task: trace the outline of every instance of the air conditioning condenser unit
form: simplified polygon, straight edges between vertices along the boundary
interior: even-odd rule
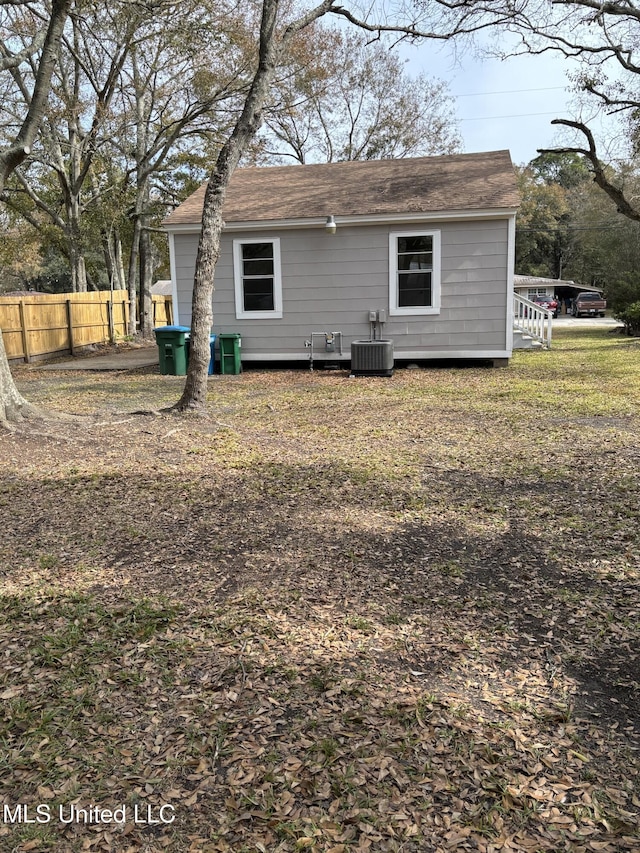
[[[394,361],[393,340],[360,340],[351,342],[351,375],[389,376],[393,375]]]

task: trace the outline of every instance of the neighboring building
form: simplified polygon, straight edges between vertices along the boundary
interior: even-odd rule
[[[553,296],[560,300],[565,305],[572,300],[581,292],[601,292],[598,288],[583,286],[571,280],[555,279],[535,276],[521,275],[514,275],[514,292],[530,300],[539,295]]]
[[[173,294],[173,285],[171,280],[158,280],[151,286],[151,292],[153,300],[153,319],[154,327],[161,325],[164,323],[171,325],[175,316],[175,310]]]
[[[485,359],[503,363],[512,353],[515,220],[519,197],[509,152],[494,152],[412,159],[344,162],[331,164],[238,169],[231,180],[223,213],[225,225],[215,279],[213,332],[234,332],[242,335],[243,361],[294,361],[309,358],[310,341],[314,359],[349,360],[351,343],[375,337],[393,340],[396,360],[449,359]],[[164,224],[169,237],[176,324],[190,325],[192,289],[204,194],[204,185],[170,215]]]
[[[151,295],[171,296],[173,295],[172,280],[158,280],[151,287]]]

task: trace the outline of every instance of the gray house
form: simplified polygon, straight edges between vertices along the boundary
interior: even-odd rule
[[[238,169],[232,178],[224,209],[225,225],[213,296],[214,332],[241,333],[243,362],[318,360],[349,361],[358,346],[370,340],[391,341],[394,360],[483,359],[502,364],[512,353],[515,216],[519,198],[509,152],[497,152],[395,160],[345,162],[315,165]],[[164,222],[169,238],[175,322],[190,326],[192,288],[204,193],[204,185],[181,205]]]

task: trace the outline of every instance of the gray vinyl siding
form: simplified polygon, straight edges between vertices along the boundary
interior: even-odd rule
[[[320,228],[224,233],[217,270],[213,303],[215,332],[241,332],[243,358],[274,356],[308,358],[304,343],[313,332],[342,332],[346,357],[352,340],[369,338],[369,310],[389,309],[389,233],[393,231],[421,231],[420,224],[340,227],[333,237]],[[507,343],[508,220],[493,220],[425,223],[423,231],[441,230],[441,311],[436,315],[389,317],[382,336],[393,339],[396,357],[401,358],[403,352],[443,353],[452,357],[461,352],[505,352]],[[236,319],[232,250],[233,240],[280,238],[283,306],[283,319]],[[190,325],[192,286],[198,235],[177,233],[174,246],[180,324]]]

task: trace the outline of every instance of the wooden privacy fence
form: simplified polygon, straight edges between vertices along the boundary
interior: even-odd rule
[[[123,337],[127,334],[129,315],[128,293],[122,289],[114,292],[104,291],[81,293],[51,294],[37,294],[22,296],[0,296],[0,326],[8,359],[13,360],[20,359],[26,361],[66,352],[74,353],[84,347]],[[172,324],[172,306],[171,297],[153,295],[154,326]]]

